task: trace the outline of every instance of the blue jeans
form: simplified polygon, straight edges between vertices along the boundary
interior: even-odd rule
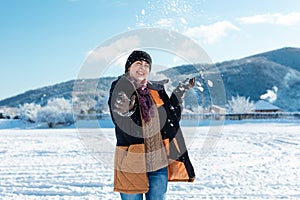
[[[168,176],[167,167],[166,167],[156,171],[147,173],[149,182],[149,189],[147,193],[145,194],[146,198],[146,200],[164,200],[166,199],[166,195],[168,183]],[[128,194],[120,193],[121,197],[122,200],[143,200],[143,194]]]

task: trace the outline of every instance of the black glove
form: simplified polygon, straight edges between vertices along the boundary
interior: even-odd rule
[[[176,88],[175,87],[174,93],[177,93],[175,94],[181,97],[183,96],[185,92],[195,86],[196,80],[196,79],[194,76],[193,78],[189,79],[191,78],[187,78],[184,82],[180,82]]]
[[[124,92],[120,92],[117,97],[116,100],[113,105],[113,111],[117,113],[122,116],[131,116],[133,114],[135,106],[135,102],[136,96],[134,95],[132,95],[130,99],[128,98]]]

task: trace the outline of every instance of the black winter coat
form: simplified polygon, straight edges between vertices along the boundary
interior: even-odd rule
[[[162,139],[170,139],[170,153],[169,158],[178,161],[183,162],[186,168],[188,175],[190,179],[194,179],[195,175],[193,167],[190,161],[185,143],[179,122],[181,117],[182,105],[182,93],[181,95],[175,90],[171,95],[171,97],[169,97],[164,88],[163,82],[155,81],[149,81],[147,85],[149,89],[157,91],[164,104],[158,108],[159,117],[160,121],[160,127]],[[116,113],[112,111],[112,106],[115,101],[117,96],[120,91],[123,91],[129,98],[133,95],[137,95],[135,88],[131,82],[124,76],[121,76],[111,84],[110,94],[108,102],[112,118],[115,125],[115,131],[117,142],[116,146],[129,146],[133,144],[143,144],[144,140],[142,130],[142,120],[140,112],[139,102],[136,101],[135,109],[134,113],[130,116],[121,116]],[[178,144],[177,147],[172,141],[175,137]],[[178,145],[179,147],[180,153],[178,150]]]

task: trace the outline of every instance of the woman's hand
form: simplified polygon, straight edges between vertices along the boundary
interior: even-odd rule
[[[190,88],[194,87],[196,82],[196,78],[194,77],[190,79],[188,77],[182,84],[182,88],[183,86],[185,90],[189,90]]]
[[[134,112],[132,112],[134,108],[136,96],[134,95],[132,95],[130,99],[127,96],[124,92],[120,92],[117,97],[115,102],[114,105],[113,111],[117,113],[122,116],[129,116]]]
[[[195,86],[196,82],[196,78],[194,76],[193,78],[189,78],[185,79],[185,81],[184,82],[180,82],[176,88],[175,87],[175,91],[178,95],[183,96],[184,93],[190,89]]]

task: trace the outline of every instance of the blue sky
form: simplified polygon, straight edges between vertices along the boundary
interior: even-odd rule
[[[289,46],[300,47],[300,0],[247,0],[243,1],[237,0],[156,0],[142,1],[108,0],[0,0],[0,49],[1,57],[0,61],[1,71],[0,99],[2,99],[22,93],[29,90],[70,80],[76,79],[82,65],[93,50],[109,39],[121,33],[131,30],[148,27],[170,29],[191,38],[199,44],[214,62],[236,59],[262,52]],[[179,64],[174,61],[174,62],[163,63],[171,66]],[[158,59],[154,60],[158,63],[164,62]]]

